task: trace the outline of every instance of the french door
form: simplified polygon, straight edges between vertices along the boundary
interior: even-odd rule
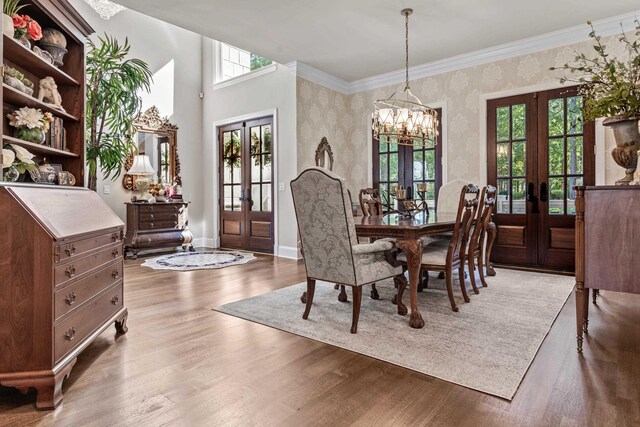
[[[220,246],[225,247],[259,251],[272,253],[274,246],[273,190],[272,169],[273,165],[272,138],[272,116],[258,119],[231,124],[219,128],[219,164]]]
[[[438,127],[438,136],[434,147],[406,146],[396,144],[384,137],[373,141],[373,186],[379,190],[382,202],[387,207],[393,200],[390,196],[390,189],[392,185],[397,184],[412,190],[413,199],[417,199],[417,184],[424,183],[426,188],[425,198],[430,209],[435,211],[438,191],[442,183],[442,130],[440,121]],[[437,109],[438,116],[441,117],[442,109]]]
[[[583,99],[577,92],[577,88],[563,88],[555,90],[526,94],[491,100],[487,102],[488,183],[497,186],[497,198],[494,219],[498,231],[491,258],[494,263],[573,271],[574,265],[575,185],[595,185],[595,148],[594,123],[583,121]]]

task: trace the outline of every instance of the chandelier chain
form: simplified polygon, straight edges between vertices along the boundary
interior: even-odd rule
[[[405,14],[405,90],[410,89],[409,82],[409,14],[408,10]]]

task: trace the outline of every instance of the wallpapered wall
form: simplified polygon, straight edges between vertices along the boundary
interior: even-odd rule
[[[548,70],[552,66],[557,66],[572,60],[575,50],[593,55],[590,42],[583,42],[578,44],[562,47],[415,80],[411,82],[412,92],[427,104],[444,102],[447,113],[447,123],[442,123],[447,131],[446,149],[447,153],[447,182],[459,178],[483,184],[482,179],[487,164],[480,159],[481,147],[485,142],[481,138],[481,105],[485,102],[483,95],[522,88],[522,93],[530,92],[530,87],[547,84],[555,85],[558,81],[559,72]],[[322,136],[326,136],[333,149],[336,163],[333,171],[346,178],[351,191],[371,185],[369,177],[371,165],[370,153],[371,135],[369,126],[373,102],[377,99],[388,97],[398,86],[392,86],[349,95],[345,95],[298,77],[297,94],[298,171],[314,164],[315,150]],[[615,144],[611,132],[607,130],[605,141],[605,183],[609,184],[624,175],[609,154]],[[603,39],[612,49],[612,54],[622,53],[620,46],[611,39]]]

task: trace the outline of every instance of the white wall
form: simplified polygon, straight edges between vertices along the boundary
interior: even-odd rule
[[[179,128],[177,136],[184,198],[192,202],[190,209],[190,225],[196,239],[202,236],[203,224],[202,183],[205,176],[198,166],[201,162],[200,153],[202,149],[202,102],[199,96],[202,82],[201,68],[202,36],[131,10],[126,10],[107,20],[101,19],[97,13],[82,0],[71,0],[72,4],[93,27],[97,33],[91,37],[96,42],[98,35],[110,34],[123,42],[126,36],[131,44],[130,56],[145,60],[154,74],[154,82],[151,93],[143,95],[143,110],[153,105],[157,106],[163,116],[169,116],[171,122],[176,124]],[[98,183],[98,193],[124,221],[126,217],[124,202],[130,200],[132,193],[125,190],[121,185],[122,176],[114,181],[105,181],[100,175]],[[107,195],[103,192],[105,184],[111,186],[111,193]]]
[[[204,180],[202,197],[204,222],[203,237],[210,240],[209,244],[217,245],[219,224],[217,198],[218,194],[218,176],[216,167],[218,154],[216,131],[216,125],[233,122],[235,118],[242,117],[244,121],[251,115],[276,111],[275,136],[276,176],[274,201],[277,205],[275,230],[276,236],[276,255],[297,257],[297,228],[289,186],[289,182],[297,176],[296,167],[297,140],[296,135],[296,77],[292,71],[285,66],[277,65],[275,71],[226,87],[214,89],[215,63],[213,40],[204,38],[202,46],[204,103],[203,112],[203,147],[201,155],[202,176]],[[278,188],[284,184],[284,192]]]

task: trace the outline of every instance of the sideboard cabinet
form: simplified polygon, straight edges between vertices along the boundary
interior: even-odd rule
[[[640,294],[640,276],[636,270],[637,260],[636,250],[640,237],[640,186],[631,185],[627,186],[597,186],[577,187],[576,196],[576,292],[577,339],[578,351],[582,351],[583,335],[588,329],[589,292],[602,290],[618,292]]]
[[[111,325],[115,324],[117,334],[126,333],[127,310],[124,305],[123,284],[123,223],[94,191],[73,187],[51,187],[23,184],[0,184],[0,313],[0,385],[14,387],[25,393],[31,388],[37,389],[36,408],[41,409],[54,409],[62,400],[62,382],[70,373],[80,353]]]
[[[125,248],[132,258],[136,259],[139,251],[149,249],[168,248],[181,246],[185,249],[193,250],[193,236],[188,224],[188,208],[189,202],[179,201],[171,202],[143,203],[135,202],[127,203],[127,230],[125,240]]]

